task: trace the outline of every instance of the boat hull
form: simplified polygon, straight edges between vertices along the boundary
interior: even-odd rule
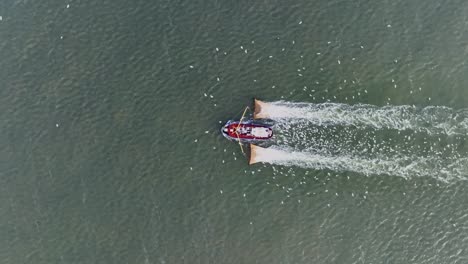
[[[273,131],[271,125],[258,123],[251,120],[242,122],[236,121],[229,121],[222,127],[221,131],[224,137],[228,138],[230,140],[244,142],[249,143],[266,141],[270,140],[273,136]]]

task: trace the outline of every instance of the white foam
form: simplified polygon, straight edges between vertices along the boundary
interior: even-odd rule
[[[404,178],[429,176],[444,181],[448,181],[456,179],[465,179],[468,175],[468,158],[452,160],[444,160],[433,158],[402,156],[391,158],[386,158],[378,157],[371,159],[360,157],[356,157],[345,155],[336,155],[334,156],[325,154],[308,152],[299,152],[289,149],[280,147],[256,148],[256,161],[279,165],[292,166],[297,166],[305,168],[322,169],[327,169],[339,172],[348,171],[368,175],[388,175],[406,177]]]
[[[311,123],[317,125],[367,127],[378,129],[412,130],[420,132],[426,132],[430,134],[436,134],[441,133],[451,135],[464,135],[468,134],[468,110],[462,110],[456,111],[448,107],[434,106],[419,108],[412,106],[387,106],[379,107],[365,104],[351,105],[336,103],[325,103],[321,104],[303,103],[294,103],[279,101],[268,103],[262,106],[261,115],[276,120],[284,119],[289,120],[297,119],[306,120]]]
[[[468,110],[456,110],[446,107],[431,107],[419,108],[412,106],[388,106],[380,107],[362,104],[352,105],[333,103],[314,104],[308,103],[294,103],[280,101],[262,104],[260,115],[275,120],[275,128],[274,146],[267,149],[258,148],[255,152],[255,162],[263,162],[279,165],[318,169],[325,169],[341,172],[353,172],[366,175],[388,175],[406,177],[430,177],[444,181],[459,179],[468,179],[468,164],[467,151],[463,146],[468,134]]]

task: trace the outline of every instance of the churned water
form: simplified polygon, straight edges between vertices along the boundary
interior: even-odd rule
[[[351,171],[368,175],[372,174],[401,176],[406,178],[410,177],[427,176],[444,181],[468,179],[468,160],[465,146],[467,127],[466,111],[461,110],[457,111],[446,107],[427,107],[420,109],[409,106],[390,106],[378,107],[367,105],[351,105],[329,103],[315,104],[279,102],[262,103],[261,110],[257,115],[275,120],[276,135],[273,146],[266,148],[255,148],[255,161],[319,169],[328,169],[336,171]]]

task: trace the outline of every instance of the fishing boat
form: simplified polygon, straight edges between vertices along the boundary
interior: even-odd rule
[[[253,120],[240,121],[236,121],[230,120],[223,126],[222,130],[222,134],[228,139],[237,141],[250,143],[252,142],[263,141],[271,139],[273,135],[273,130],[271,126],[266,124],[257,123]]]
[[[237,141],[240,143],[257,143],[270,140],[273,136],[273,131],[271,122],[268,122],[268,120],[263,120],[258,115],[261,109],[262,102],[258,100],[255,100],[255,109],[253,119],[244,120],[246,114],[250,107],[246,107],[243,114],[239,121],[229,120],[221,129],[223,136],[231,140]]]

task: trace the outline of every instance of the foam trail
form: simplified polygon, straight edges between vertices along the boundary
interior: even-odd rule
[[[305,168],[322,169],[327,169],[340,172],[349,171],[369,175],[389,175],[405,177],[404,178],[429,176],[444,181],[448,181],[458,179],[467,179],[468,173],[468,158],[442,160],[439,158],[402,156],[390,158],[378,157],[370,159],[357,156],[341,155],[332,156],[326,154],[307,152],[298,152],[285,148],[277,147],[265,148],[255,147],[255,158],[254,162],[264,162],[272,164],[290,166],[297,166]]]
[[[379,107],[365,104],[351,105],[336,103],[324,103],[320,104],[306,103],[294,103],[282,101],[263,103],[259,116],[276,120],[287,120],[290,122],[307,122],[314,125],[325,126],[339,126],[366,127],[378,129],[412,130],[432,134],[463,135],[468,134],[468,110],[461,110],[457,111],[448,107],[436,106],[421,108],[410,106],[387,106]]]

